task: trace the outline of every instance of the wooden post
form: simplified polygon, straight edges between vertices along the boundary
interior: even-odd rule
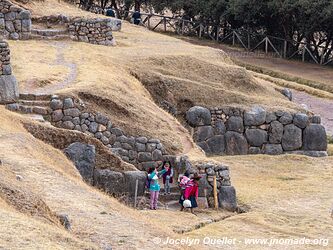
[[[164,30],[166,33],[167,29],[167,24],[165,16],[163,19],[164,23]]]
[[[135,189],[134,203],[134,207],[135,209],[137,205],[137,201],[138,187],[138,179],[136,180]]]
[[[266,36],[265,41],[265,53],[268,54],[268,39]]]
[[[284,48],[283,57],[286,58],[287,58],[287,42],[288,44],[287,40],[284,40]]]
[[[202,24],[200,24],[199,27],[199,38],[203,37],[202,36]]]
[[[234,47],[235,43],[235,32],[233,30],[232,37],[232,44]]]
[[[150,21],[151,15],[149,15],[148,18],[148,28],[150,31]]]
[[[220,27],[221,26],[217,26],[216,29],[216,40],[218,43],[219,39]]]
[[[306,47],[304,45],[302,53],[302,60],[304,63],[305,59]]]
[[[249,51],[251,48],[250,35],[249,31],[248,33],[247,31],[247,38],[248,42],[247,45]]]
[[[181,34],[184,35],[185,23],[184,19],[183,21],[182,19],[182,27]]]
[[[213,185],[214,199],[214,205],[216,210],[217,210],[219,205],[218,204],[217,188],[217,178],[215,174],[214,179]]]

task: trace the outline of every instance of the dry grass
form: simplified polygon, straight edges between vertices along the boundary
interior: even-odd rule
[[[72,163],[68,160],[62,152],[36,139],[24,130],[20,122],[20,116],[11,114],[0,106],[1,115],[0,134],[0,159],[5,163],[9,170],[22,176],[25,187],[39,196],[54,213],[67,213],[71,221],[73,230],[71,235],[59,226],[54,226],[33,217],[24,217],[20,214],[7,215],[14,212],[7,206],[1,206],[1,217],[8,216],[0,226],[1,244],[7,249],[20,249],[25,242],[27,249],[37,248],[45,241],[47,249],[59,248],[82,249],[90,245],[96,248],[109,246],[127,249],[131,247],[142,249],[149,244],[149,240],[156,235],[165,237],[174,235],[172,230],[162,228],[157,224],[150,224],[146,216],[140,217],[138,212],[122,205],[117,201],[83,183]],[[0,169],[1,175],[7,173]],[[28,238],[35,240],[28,243]],[[146,236],[141,236],[144,231]]]
[[[207,235],[220,238],[224,236],[241,240],[248,237],[253,238],[324,238],[332,240],[333,236],[332,231],[333,227],[329,212],[332,203],[333,185],[332,157],[316,159],[303,156],[287,155],[278,157],[262,156],[217,157],[213,159],[229,164],[231,171],[232,183],[236,188],[239,201],[252,207],[249,213],[239,215],[208,226],[188,234],[189,236],[202,238]],[[262,246],[246,246],[240,243],[236,249],[268,249]],[[302,246],[298,249],[314,249],[313,246]],[[285,246],[274,246],[274,249],[285,249]]]
[[[77,16],[94,17],[99,16],[92,13],[81,10],[79,8],[75,8],[73,5],[66,2],[62,0],[52,0],[34,1],[30,1],[29,0],[27,4],[22,4],[22,2],[20,1],[13,0],[13,2],[21,6],[30,10],[31,10],[33,16],[40,16],[61,15],[59,14],[70,16]]]
[[[118,43],[116,47],[95,46],[90,44],[71,42],[23,41],[10,43],[12,50],[14,71],[21,83],[20,88],[25,90],[26,83],[31,81],[33,74],[37,74],[39,80],[58,76],[58,70],[53,67],[55,56],[54,45],[62,52],[66,63],[77,64],[77,76],[68,87],[57,91],[64,94],[85,93],[93,96],[88,100],[92,106],[109,115],[116,124],[130,134],[135,136],[143,135],[160,139],[171,153],[179,153],[183,151],[182,138],[174,128],[179,126],[179,122],[163,110],[154,102],[163,99],[175,104],[180,111],[186,110],[190,105],[219,106],[225,104],[244,106],[255,104],[260,104],[271,109],[284,107],[297,110],[297,106],[291,103],[271,86],[266,86],[255,79],[244,69],[235,65],[222,51],[206,47],[192,45],[181,40],[149,31],[144,28],[131,25],[124,22],[123,31],[114,33]],[[23,52],[26,58],[36,58],[34,68],[21,68]],[[64,76],[71,69],[67,68],[63,73]],[[156,96],[162,93],[162,97]],[[137,75],[136,79],[133,74]]]

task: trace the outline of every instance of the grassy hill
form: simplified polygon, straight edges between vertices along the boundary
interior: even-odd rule
[[[141,211],[126,207],[115,199],[85,184],[73,164],[58,150],[36,139],[23,128],[22,121],[31,122],[27,118],[0,108],[0,159],[3,164],[0,168],[0,248],[15,249],[105,249],[111,245],[115,249],[146,249],[155,247],[150,240],[156,237],[165,238],[208,237],[264,238],[275,237],[290,238],[301,237],[333,239],[333,227],[329,209],[333,202],[333,157],[315,159],[304,156],[285,155],[276,157],[266,156],[243,156],[207,158],[195,147],[187,154],[194,160],[216,160],[230,165],[232,182],[236,189],[240,204],[250,208],[248,213],[236,214],[224,220],[206,225],[208,216],[216,216],[220,213],[199,211],[198,216],[169,210]],[[201,46],[147,30],[124,22],[122,31],[114,33],[118,45],[114,48],[67,41],[10,41],[13,68],[22,92],[46,92],[80,96],[91,108],[107,114],[116,125],[133,135],[143,135],[160,139],[171,153],[186,152],[184,139],[193,144],[190,134],[175,117],[163,110],[158,104],[165,99],[181,111],[194,104],[207,106],[234,105],[245,107],[256,103],[270,109],[301,109],[297,105],[290,102],[277,91],[279,87],[271,82],[257,79],[248,71],[234,64],[223,51]],[[61,1],[49,0],[45,1],[32,1],[25,6],[32,10],[33,15],[43,15],[60,14],[93,16]],[[67,214],[71,220],[73,231],[66,231],[54,217],[59,214]],[[263,246],[247,246],[240,243],[232,249],[268,249]],[[174,233],[184,228],[191,228],[184,234]],[[158,248],[173,249],[178,247],[165,245]],[[201,245],[197,249],[211,249],[214,247]],[[298,249],[314,249],[313,246],[302,246]],[[274,246],[274,249],[285,249],[285,246]],[[21,176],[23,180],[17,180],[17,175]]]

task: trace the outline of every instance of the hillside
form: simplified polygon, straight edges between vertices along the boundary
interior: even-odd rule
[[[47,124],[38,123],[27,116],[11,112],[0,106],[0,228],[0,249],[112,249],[207,249],[226,248],[226,246],[199,244],[194,246],[154,244],[153,239],[203,239],[207,237],[219,239],[223,237],[235,238],[240,242],[227,248],[232,249],[269,249],[264,245],[245,245],[243,239],[248,238],[321,238],[333,240],[333,226],[329,210],[333,203],[333,167],[332,144],[329,148],[331,157],[317,158],[295,155],[266,156],[260,155],[206,157],[193,141],[191,133],[183,124],[184,113],[190,106],[199,105],[207,107],[230,105],[248,109],[251,105],[260,105],[269,110],[285,110],[294,111],[305,110],[299,105],[290,101],[280,93],[282,85],[257,74],[235,64],[227,54],[221,50],[205,46],[195,45],[174,37],[152,32],[124,21],[121,32],[113,32],[118,46],[108,47],[66,40],[56,41],[8,41],[11,51],[11,62],[22,93],[51,94],[79,97],[93,110],[107,115],[117,127],[134,136],[143,136],[160,139],[171,154],[186,154],[192,162],[199,161],[222,162],[230,167],[231,180],[237,191],[238,202],[245,213],[238,214],[217,210],[198,210],[196,215],[175,210],[162,208],[155,211],[134,209],[125,205],[118,200],[85,183],[74,165],[63,152],[35,138],[24,127],[23,123],[36,124],[47,127]],[[82,11],[71,5],[57,0],[31,1],[27,4],[17,3],[32,11],[33,16],[60,14],[72,16],[96,17],[96,15]],[[68,215],[72,229],[67,231],[59,222],[58,215]],[[171,104],[178,112],[175,117],[162,108],[164,102]],[[322,249],[318,246],[292,246],[292,249]],[[274,245],[271,249],[286,249],[286,245]]]

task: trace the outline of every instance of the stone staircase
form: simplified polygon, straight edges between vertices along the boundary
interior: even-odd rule
[[[57,29],[32,29],[31,32],[31,37],[32,39],[41,40],[62,40],[69,39],[70,37],[68,31],[69,30],[61,29],[63,30]]]
[[[20,94],[19,99],[16,103],[8,104],[6,106],[7,109],[11,111],[17,112],[28,115],[32,118],[36,120],[41,121],[49,120],[50,112],[51,114],[50,103],[51,95],[44,95],[24,94]]]

